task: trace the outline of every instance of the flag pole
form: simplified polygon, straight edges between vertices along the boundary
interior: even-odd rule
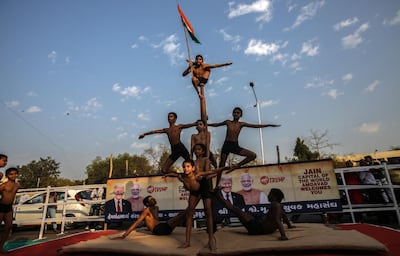
[[[184,24],[182,22],[182,25],[185,37],[185,42],[187,50],[188,57],[190,68],[190,72],[191,74],[193,70],[192,67],[192,61],[190,53],[190,49],[188,39],[187,33],[188,33],[185,28]]]
[[[181,16],[182,26],[185,38],[185,42],[187,50],[188,57],[190,68],[190,72],[191,74],[193,70],[192,67],[192,62],[190,54],[190,50],[188,38],[187,33],[188,33],[185,28],[185,26],[182,20],[182,18]],[[179,6],[179,2],[178,5],[178,11],[180,7]]]

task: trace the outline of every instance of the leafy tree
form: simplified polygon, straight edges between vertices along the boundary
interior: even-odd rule
[[[294,150],[294,156],[295,158],[291,160],[294,161],[304,161],[315,160],[319,158],[319,156],[318,152],[311,152],[311,151],[307,145],[305,144],[303,139],[300,139],[299,136],[296,140],[296,144]]]
[[[56,179],[55,179],[53,184],[51,186],[55,187],[72,186],[81,185],[85,184],[85,180],[72,180],[65,178],[58,178]]]
[[[146,158],[142,156],[132,155],[127,154],[129,153],[125,153],[121,155],[119,155],[113,159],[113,177],[122,177],[136,175],[141,176],[151,174],[153,169]]]
[[[109,165],[109,157],[103,160],[101,157],[97,156],[92,162],[91,164],[86,167],[86,174],[88,175],[88,179],[87,183],[90,184],[102,183],[106,183],[109,173],[110,166]]]
[[[41,187],[54,186],[55,182],[61,173],[59,169],[60,167],[60,163],[58,163],[54,160],[49,157],[45,158],[42,158],[38,161],[35,160],[26,165],[18,166],[19,172],[20,173],[19,177],[19,181],[21,185],[21,188],[28,188]]]
[[[127,153],[113,157],[113,168],[112,177],[122,177],[138,175],[139,176],[147,175],[152,173],[153,169],[146,158],[142,156],[132,155],[132,156]],[[101,159],[100,157],[96,157],[91,164],[86,167],[86,172],[88,176],[87,184],[91,184],[102,183],[106,183],[109,176],[110,166],[110,158]]]

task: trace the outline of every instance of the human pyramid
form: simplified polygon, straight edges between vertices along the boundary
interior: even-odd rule
[[[193,123],[185,124],[176,124],[177,116],[175,112],[168,113],[169,127],[142,133],[138,139],[142,139],[147,135],[163,133],[167,134],[171,147],[171,153],[162,166],[161,171],[165,176],[178,178],[190,193],[188,207],[183,211],[173,218],[163,223],[158,221],[158,206],[155,198],[148,196],[144,198],[143,203],[147,207],[129,229],[118,238],[125,238],[143,221],[151,232],[156,235],[167,235],[186,218],[186,240],[179,248],[186,248],[190,246],[190,239],[194,212],[198,203],[202,198],[207,222],[208,246],[211,251],[216,251],[216,241],[214,234],[217,229],[212,207],[212,199],[218,200],[229,210],[236,214],[251,235],[271,233],[278,229],[281,233],[281,240],[287,240],[282,224],[281,219],[290,227],[292,227],[281,207],[280,203],[285,195],[278,189],[271,189],[268,198],[271,203],[271,209],[263,221],[258,220],[250,214],[233,205],[230,201],[222,198],[220,191],[219,183],[223,171],[228,173],[257,158],[255,153],[239,146],[238,141],[239,133],[243,127],[257,128],[272,127],[277,127],[281,125],[267,124],[250,124],[239,120],[243,113],[242,108],[234,107],[232,115],[234,120],[227,120],[216,123],[208,123],[204,90],[211,73],[211,69],[231,65],[232,61],[222,64],[204,64],[202,55],[197,55],[194,62],[188,59],[189,67],[185,69],[182,75],[192,74],[192,84],[200,100],[200,119]],[[228,127],[224,143],[222,147],[220,161],[218,165],[210,149],[210,133],[207,126],[215,127],[222,126]],[[191,142],[190,153],[180,140],[181,130],[195,126],[199,133],[191,135]],[[227,158],[230,153],[246,157],[238,163],[230,166],[225,166]],[[184,158],[182,174],[170,170],[171,167],[180,156]],[[216,176],[216,187],[213,189],[212,180]]]

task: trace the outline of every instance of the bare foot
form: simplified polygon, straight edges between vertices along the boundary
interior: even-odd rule
[[[208,243],[210,251],[216,251],[217,247],[216,246],[216,239],[214,236],[213,239],[209,240],[209,243]]]
[[[111,240],[115,240],[122,239],[120,240],[125,239],[125,237],[125,236],[120,235],[122,236],[111,237],[107,237]]]
[[[214,170],[214,172],[218,173],[216,174],[220,174],[224,171],[229,170],[233,167],[227,166],[223,167],[221,167]]]
[[[288,239],[286,236],[282,236],[278,239],[281,240],[288,240]]]
[[[239,167],[238,165],[233,165],[229,167],[228,171],[226,171],[226,175],[227,174],[233,171]]]
[[[185,243],[187,242],[184,243],[177,248],[186,248],[190,247],[190,243]]]

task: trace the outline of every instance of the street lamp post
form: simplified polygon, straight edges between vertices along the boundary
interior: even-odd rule
[[[259,124],[261,124],[261,120],[260,109],[259,102],[256,95],[254,88],[254,84],[253,82],[249,82],[251,83],[249,84],[252,89],[256,102],[256,104],[252,106],[255,107],[257,107],[258,117]],[[262,129],[260,127],[259,129],[260,139],[260,143],[262,159],[262,164],[265,164],[264,155],[263,137],[262,133]]]

